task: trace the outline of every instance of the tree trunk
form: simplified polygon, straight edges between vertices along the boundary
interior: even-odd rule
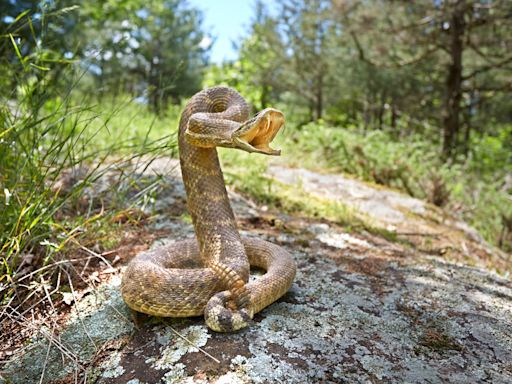
[[[323,112],[323,78],[324,76],[321,70],[318,76],[317,83],[317,84],[315,104],[315,116],[317,120],[322,118]]]
[[[386,107],[387,93],[385,90],[379,93],[379,105],[377,111],[377,116],[378,130],[382,130],[383,129],[384,121],[384,115]]]
[[[385,109],[383,104],[382,103],[379,107],[377,115],[378,126],[378,130],[382,130],[383,126],[383,118]]]
[[[264,82],[263,81],[261,88],[260,106],[260,110],[262,110],[268,107],[269,103],[268,98],[269,100],[270,87],[269,85]]]
[[[471,92],[470,97],[470,102],[465,110],[464,117],[464,139],[462,143],[462,148],[464,156],[467,157],[469,153],[470,142],[472,126],[471,117],[473,112],[474,104],[473,102],[474,98],[474,92]]]
[[[462,95],[462,73],[463,67],[462,63],[463,45],[463,39],[465,31],[465,22],[464,18],[465,10],[465,0],[459,0],[456,4],[451,16],[450,25],[450,51],[451,61],[449,65],[446,83],[446,96],[444,101],[443,126],[443,157],[447,160],[453,156],[456,148],[460,124],[460,106]]]
[[[370,96],[366,95],[368,96],[365,99],[363,109],[363,119],[364,123],[363,132],[366,132],[368,128],[370,121],[371,116],[370,115],[370,110],[369,104],[370,106],[371,101],[368,100]]]
[[[151,110],[157,114],[159,113],[158,104],[158,85],[155,78],[156,77],[155,72],[155,64],[151,60],[150,64],[148,80],[147,79],[148,87],[148,93],[149,101],[148,99],[149,105]]]
[[[395,134],[397,138],[398,136],[396,133],[397,124],[398,114],[395,104],[393,104],[392,103],[391,108],[390,125],[394,134]]]

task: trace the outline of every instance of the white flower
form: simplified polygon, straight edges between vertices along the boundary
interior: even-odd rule
[[[61,292],[61,293],[63,297],[63,302],[68,305],[71,305],[74,300],[74,295],[70,292]]]
[[[48,246],[52,248],[57,249],[58,247],[58,245],[45,239],[46,240],[41,241],[40,244],[40,245],[44,246]]]
[[[10,191],[6,188],[4,188],[5,202],[5,203],[8,207],[10,199],[10,198],[12,195]]]

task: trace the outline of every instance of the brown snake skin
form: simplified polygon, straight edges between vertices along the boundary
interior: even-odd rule
[[[291,287],[296,271],[296,266],[290,254],[282,248],[266,241],[255,239],[241,239],[229,201],[215,146],[221,146],[277,156],[280,152],[268,147],[284,122],[283,113],[268,107],[249,120],[249,107],[241,95],[228,87],[215,87],[198,92],[189,102],[182,114],[179,127],[179,147],[181,168],[187,195],[187,206],[192,219],[197,240],[188,240],[179,242],[137,255],[127,267],[122,279],[121,290],[125,302],[136,311],[162,317],[186,317],[204,314],[206,323],[212,330],[222,332],[233,331],[246,327],[254,315],[283,295]],[[260,277],[249,282],[250,266],[259,267],[267,272]]]

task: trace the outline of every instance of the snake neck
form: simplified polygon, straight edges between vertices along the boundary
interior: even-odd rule
[[[232,271],[246,282],[248,280],[249,272],[249,266],[245,252],[236,224],[235,217],[230,204],[216,148],[199,148],[188,143],[184,134],[191,115],[198,112],[218,112],[223,109],[223,105],[214,104],[211,93],[206,95],[201,92],[190,101],[182,115],[180,122],[178,141],[182,174],[187,196],[187,206],[190,213],[199,247],[201,259],[204,265],[225,265],[228,271]],[[229,101],[226,95],[221,95],[223,103]],[[221,87],[221,91],[229,89]]]

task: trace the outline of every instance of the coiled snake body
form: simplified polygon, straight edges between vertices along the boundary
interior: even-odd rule
[[[255,239],[241,239],[229,201],[215,146],[221,146],[242,149],[249,152],[278,155],[279,151],[271,149],[269,145],[284,122],[282,113],[269,107],[248,120],[249,107],[243,98],[235,91],[226,87],[215,87],[199,92],[190,100],[182,114],[179,127],[180,164],[187,195],[187,206],[194,225],[196,240],[186,240],[137,255],[129,264],[122,278],[121,291],[125,302],[136,311],[162,317],[186,317],[204,314],[207,325],[212,329],[220,332],[233,331],[246,327],[253,315],[272,303],[284,294],[290,287],[295,276],[296,266],[290,254],[282,248],[266,241]],[[249,282],[250,266],[262,268],[267,272],[254,281]]]

